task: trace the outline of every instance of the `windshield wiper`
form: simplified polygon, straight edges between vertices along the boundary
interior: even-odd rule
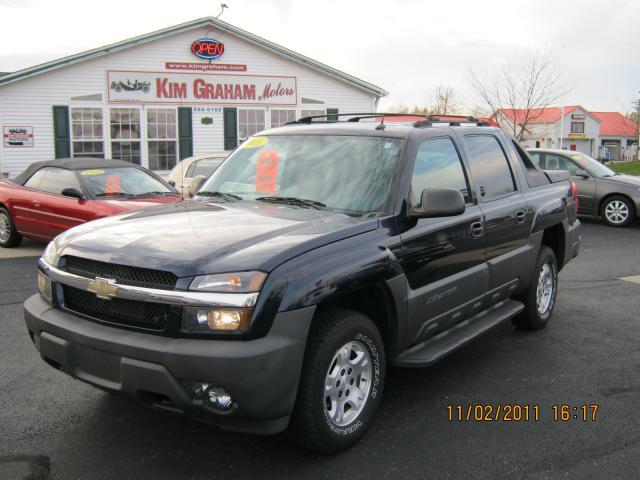
[[[179,196],[180,194],[176,192],[166,191],[148,191],[150,192],[145,192],[134,195],[137,197],[150,196],[167,196],[165,195]]]
[[[265,196],[256,198],[255,200],[270,203],[278,203],[309,207],[317,209],[322,209],[326,208],[326,205],[320,202],[312,200],[293,197],[266,196]]]
[[[129,193],[120,192],[116,193],[106,193],[102,192],[104,193],[98,193],[94,194],[94,197],[110,197],[115,198],[122,197],[131,198],[137,196]]]
[[[238,200],[242,200],[242,197],[234,194],[216,191],[199,191],[193,196],[202,196],[215,197],[219,197],[228,201]]]

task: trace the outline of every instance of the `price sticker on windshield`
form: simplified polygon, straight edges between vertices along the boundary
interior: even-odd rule
[[[256,169],[255,186],[256,192],[261,193],[271,194],[275,192],[277,188],[276,182],[280,158],[278,151],[274,149],[267,149],[260,152],[257,158],[256,165]]]
[[[250,149],[262,147],[268,143],[268,139],[265,137],[253,137],[248,140],[242,145],[242,148],[246,149]]]
[[[105,173],[105,171],[104,170],[96,169],[92,169],[90,170],[85,170],[81,172],[81,175],[86,176],[97,175],[101,175]]]

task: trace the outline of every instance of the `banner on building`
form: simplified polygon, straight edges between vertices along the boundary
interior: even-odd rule
[[[4,126],[3,131],[4,147],[33,147],[34,142],[33,133],[33,127],[29,126]]]
[[[170,103],[191,104],[205,103],[212,104],[255,105],[297,105],[297,77],[221,74],[164,72],[130,71],[108,71],[108,97],[110,102]]]

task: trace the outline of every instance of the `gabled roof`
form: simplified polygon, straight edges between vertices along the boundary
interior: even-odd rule
[[[601,121],[599,134],[603,136],[627,136],[636,137],[637,133],[637,126],[632,120],[617,112],[590,112]]]
[[[557,107],[535,108],[530,110],[527,124],[533,124],[554,123],[560,120],[563,115],[566,116],[577,109],[581,109],[593,117],[593,115],[583,107],[579,105],[573,105],[571,106]],[[526,109],[499,109],[498,113],[502,114],[510,120],[510,121],[520,123],[524,122],[527,111]],[[594,118],[598,121],[600,119]]]
[[[388,93],[384,89],[286,48],[213,17],[205,17],[128,39],[115,43],[62,58],[10,73],[0,77],[0,86],[28,77],[88,60],[135,46],[145,44],[184,31],[205,26],[211,26],[236,36],[254,45],[269,51],[296,63],[301,64],[355,87],[377,96],[384,96]]]

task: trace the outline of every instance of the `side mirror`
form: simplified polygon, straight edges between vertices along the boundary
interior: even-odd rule
[[[175,188],[176,184],[177,183],[173,180],[168,180],[167,183],[171,186]]]
[[[586,171],[582,169],[578,169],[575,174],[574,176],[586,179],[590,178],[590,176]]]
[[[66,188],[62,190],[61,194],[64,196],[69,197],[76,198],[80,200],[84,200],[85,199],[85,195],[80,191],[76,188]]]
[[[464,213],[465,209],[465,200],[461,192],[457,190],[448,188],[424,189],[421,196],[421,202],[419,206],[412,206],[409,217],[414,218],[421,218],[440,217],[455,216]]]
[[[190,196],[194,196],[200,188],[206,179],[207,178],[203,175],[198,175],[192,179],[191,183],[188,190]]]

